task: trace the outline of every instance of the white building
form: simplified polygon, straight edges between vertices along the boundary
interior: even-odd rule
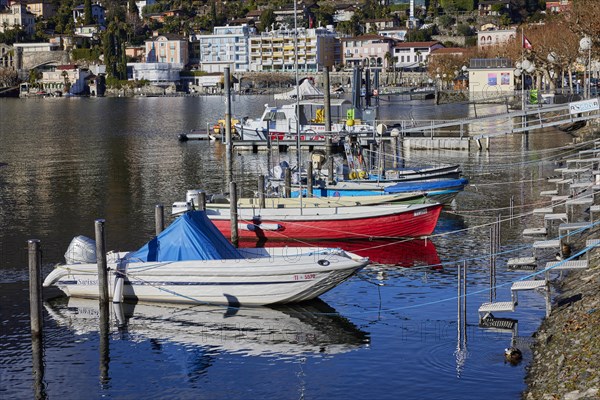
[[[13,3],[5,10],[0,12],[0,32],[4,32],[19,27],[29,35],[34,35],[35,15],[27,10],[26,4],[17,3]]]
[[[74,32],[75,35],[81,37],[93,38],[94,36],[99,37],[100,33],[104,30],[106,29],[101,26],[102,25],[82,25],[75,27]]]
[[[249,69],[249,37],[256,34],[256,29],[245,24],[240,26],[231,26],[215,27],[212,35],[196,35],[191,37],[191,39],[193,49],[192,53],[194,56],[191,61],[200,65],[200,69],[208,73],[223,72],[225,67],[230,67],[230,72],[247,72]]]
[[[56,43],[44,42],[37,42],[35,43],[14,43],[13,46],[16,50],[18,47],[23,54],[30,53],[40,52],[53,51],[60,50],[60,46]]]
[[[480,100],[497,101],[504,96],[508,96],[514,94],[514,67],[510,59],[502,58],[495,58],[493,59],[471,59],[469,69],[469,88],[470,100]]]
[[[105,8],[98,4],[91,4],[92,14],[92,18],[95,24],[99,24],[100,25],[105,26]],[[79,25],[83,24],[85,12],[83,3],[73,9],[73,19],[75,23]]]
[[[87,87],[86,82],[86,78],[92,74],[88,69],[82,69],[75,65],[65,65],[61,66],[57,66],[55,70],[42,72],[42,79],[38,82],[43,90],[49,93],[57,91],[73,94],[85,94]]]
[[[396,43],[393,50],[393,55],[396,62],[396,67],[403,68],[412,68],[423,67],[427,62],[429,56],[433,50],[444,47],[441,43],[434,41],[428,42],[404,42]]]
[[[408,30],[404,28],[397,27],[393,28],[380,29],[378,32],[379,35],[401,41],[405,41]]]
[[[143,16],[143,11],[144,7],[155,4],[156,2],[156,0],[138,0],[135,2],[138,9],[139,14],[140,18]]]
[[[155,63],[128,63],[127,67],[131,72],[131,76],[128,76],[128,79],[139,80],[147,80],[153,85],[169,85],[177,83],[180,81],[180,75],[181,67],[168,63]]]
[[[339,62],[340,53],[335,31],[332,26],[307,29],[299,27],[297,38],[297,48],[295,44],[295,38],[294,31],[283,29],[265,32],[258,36],[250,37],[249,43],[250,51],[250,71],[276,71],[289,72],[294,71],[295,58],[297,54],[298,71],[315,72],[319,70],[321,66],[331,66]]]

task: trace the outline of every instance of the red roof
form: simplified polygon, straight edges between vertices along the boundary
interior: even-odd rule
[[[61,70],[74,70],[78,68],[79,67],[75,64],[67,64],[65,65],[61,65],[56,67],[56,69]]]
[[[354,37],[348,37],[340,39],[343,41],[366,40],[377,40],[390,41],[394,41],[396,40],[390,37],[382,36],[374,34],[365,34],[367,35],[363,35]]]
[[[463,54],[468,50],[464,48],[454,47],[450,47],[452,48],[439,48],[432,50],[431,54],[437,54],[435,55],[442,54]]]

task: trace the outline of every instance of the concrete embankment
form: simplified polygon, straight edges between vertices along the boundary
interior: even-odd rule
[[[532,362],[528,369],[526,380],[528,386],[523,395],[524,400],[585,400],[600,399],[600,246],[589,251],[589,269],[583,271],[571,272],[565,277],[554,282],[554,287],[558,294],[554,301],[552,311],[549,317],[545,319],[536,333]],[[600,239],[600,228],[596,228],[573,243],[573,254],[585,248],[587,239]],[[586,129],[594,131],[598,134],[597,128]]]
[[[543,322],[535,336],[536,341],[533,350],[533,359],[526,378],[528,386],[523,398],[527,400],[549,400],[560,399],[571,400],[586,399],[600,399],[600,249],[596,249],[590,259],[591,268],[586,271],[574,272],[556,284],[560,294],[557,298],[550,316]],[[600,235],[597,230],[596,235]]]

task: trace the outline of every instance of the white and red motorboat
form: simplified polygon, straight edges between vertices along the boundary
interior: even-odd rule
[[[435,202],[435,204],[403,204],[347,207],[277,208],[256,209],[238,208],[238,234],[240,238],[297,239],[341,239],[411,237],[429,236],[434,230],[443,206]],[[231,218],[230,209],[207,209],[206,214],[220,231],[226,236],[231,236]]]

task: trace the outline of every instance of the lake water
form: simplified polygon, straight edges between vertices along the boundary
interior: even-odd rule
[[[129,324],[119,327],[111,314],[108,361],[102,358],[97,302],[56,299],[44,304],[44,393],[50,398],[74,399],[125,398],[188,398],[201,399],[296,398],[517,399],[524,388],[525,367],[532,357],[528,345],[545,312],[544,297],[537,293],[523,293],[513,318],[518,319],[518,332],[492,331],[478,327],[477,307],[489,299],[489,225],[500,213],[507,218],[510,199],[514,199],[517,215],[540,205],[539,191],[551,188],[542,178],[553,173],[554,148],[572,143],[572,135],[550,130],[493,139],[491,152],[414,151],[405,157],[408,163],[459,162],[472,185],[457,197],[456,206],[443,213],[433,237],[426,241],[338,243],[343,247],[367,253],[377,262],[312,303],[275,308],[242,309],[236,312],[219,307],[179,307],[141,304],[124,309]],[[42,241],[44,276],[60,261],[71,239],[77,235],[94,236],[94,219],[106,218],[107,249],[132,250],[142,246],[154,233],[154,206],[184,200],[186,190],[202,188],[210,192],[225,191],[224,148],[220,143],[176,141],[179,133],[208,126],[224,115],[224,101],[218,97],[190,98],[106,98],[0,99],[0,398],[32,398],[34,393],[29,320],[26,241],[34,237]],[[524,274],[505,270],[503,261],[530,252],[531,241],[522,239],[522,229],[538,224],[531,215],[502,223],[502,254],[498,257],[497,300],[509,300],[510,283]],[[468,106],[436,107],[426,102],[400,103],[390,99],[381,110],[382,120],[412,115],[416,119],[469,116]],[[235,153],[234,176],[248,196],[256,188],[257,174],[266,174],[265,154]],[[466,326],[462,330],[457,320],[457,264],[468,264]],[[266,96],[234,98],[233,116],[259,116],[263,104],[273,100]],[[503,352],[515,340],[524,353],[524,361],[515,366],[504,361]]]

